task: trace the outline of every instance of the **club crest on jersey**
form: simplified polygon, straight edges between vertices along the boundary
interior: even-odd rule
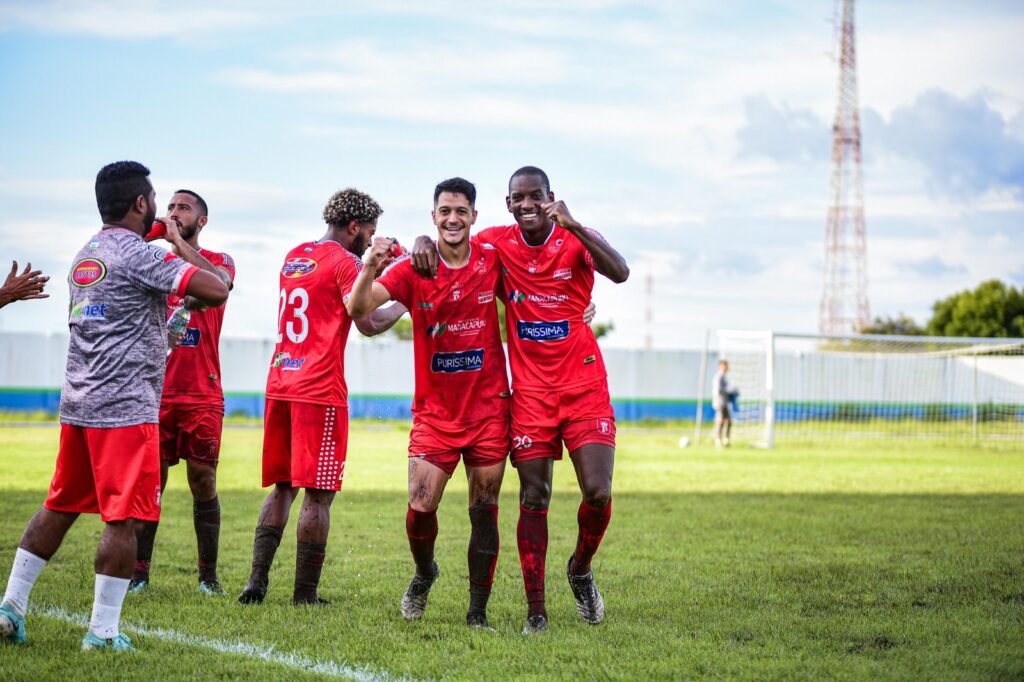
[[[596,422],[597,431],[603,434],[607,434],[611,433],[612,429],[611,421],[606,418],[599,418]]]
[[[487,291],[479,293],[477,299],[479,304],[485,304],[493,302],[494,298],[494,291]]]
[[[437,373],[455,373],[482,370],[484,355],[483,348],[457,352],[435,353],[431,360],[431,371]]]
[[[278,368],[284,371],[294,371],[301,370],[306,358],[291,358],[290,353],[286,352],[278,352],[273,359],[272,367]]]
[[[450,300],[455,301],[460,300],[461,296],[461,289],[456,288],[452,290],[450,296]]]
[[[446,328],[446,323],[439,323],[428,326],[426,332],[428,337],[435,338],[439,337],[445,332]]]
[[[313,272],[317,267],[317,261],[307,258],[291,258],[286,261],[282,268],[281,275],[287,278],[298,278],[303,277]]]
[[[77,287],[84,288],[92,286],[100,282],[105,278],[107,271],[105,264],[101,261],[95,258],[87,258],[80,261],[73,267],[70,278],[72,284]]]
[[[200,329],[192,327],[188,327],[181,339],[180,347],[197,347],[200,345],[201,335]]]
[[[571,268],[565,268],[557,270],[553,273],[552,278],[556,280],[572,280],[572,272]]]
[[[520,339],[539,342],[556,341],[564,339],[569,336],[570,326],[568,320],[564,320],[551,322],[529,322],[521,320],[517,322],[517,334]]]

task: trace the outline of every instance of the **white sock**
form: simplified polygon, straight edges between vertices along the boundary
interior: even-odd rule
[[[109,639],[116,638],[119,634],[119,620],[124,599],[131,580],[96,574],[94,604],[89,626],[89,631],[102,639]]]
[[[3,601],[10,604],[14,611],[23,618],[26,612],[30,593],[40,573],[47,561],[19,547],[16,553]]]

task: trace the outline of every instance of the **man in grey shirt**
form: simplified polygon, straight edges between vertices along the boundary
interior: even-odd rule
[[[96,178],[96,201],[104,225],[76,255],[68,279],[70,296],[69,315],[70,338],[65,380],[60,404],[61,436],[55,471],[46,502],[29,523],[19,544],[0,611],[0,638],[18,644],[26,642],[24,617],[31,589],[43,567],[58,549],[64,537],[80,513],[99,513],[106,525],[96,553],[95,597],[89,629],[82,642],[82,649],[134,650],[128,638],[119,632],[120,612],[135,560],[137,521],[159,519],[160,469],[157,422],[166,357],[165,302],[167,294],[190,295],[213,307],[225,302],[229,290],[210,264],[186,243],[172,219],[163,219],[175,255],[141,240],[152,227],[156,211],[155,195],[146,166],[126,160],[102,167]]]

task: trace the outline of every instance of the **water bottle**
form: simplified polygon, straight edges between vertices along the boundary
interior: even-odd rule
[[[167,320],[166,327],[169,335],[172,334],[179,338],[183,337],[187,329],[191,313],[184,305],[178,305]],[[168,355],[174,348],[168,347]]]

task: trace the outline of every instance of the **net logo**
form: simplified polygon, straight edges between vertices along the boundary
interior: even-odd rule
[[[315,271],[317,267],[317,261],[307,258],[293,258],[286,261],[282,268],[281,275],[287,278],[298,278],[303,277]]]
[[[568,320],[564,320],[552,322],[529,322],[521,320],[517,322],[517,335],[522,340],[542,342],[563,340],[569,336],[570,326]]]
[[[106,304],[90,304],[87,298],[74,306],[71,311],[71,318],[79,317],[85,319],[106,319],[106,312],[107,308]]]
[[[479,293],[477,299],[479,304],[485,304],[493,302],[494,298],[494,291],[487,291]]]
[[[286,352],[278,352],[273,359],[272,367],[278,368],[284,371],[296,371],[301,370],[306,358],[291,358],[290,353]]]
[[[431,365],[431,371],[435,373],[454,373],[474,371],[478,371],[482,369],[484,358],[484,349],[474,349],[460,352],[436,353],[432,356]]]
[[[200,345],[201,335],[201,329],[191,327],[186,329],[186,331],[181,340],[180,347],[197,347]]]
[[[88,258],[82,260],[73,267],[70,277],[71,283],[75,286],[82,288],[90,287],[100,282],[105,278],[107,271],[105,264],[100,260],[92,258]]]
[[[434,308],[433,303],[429,302],[421,301],[416,305],[421,309],[430,310]]]
[[[555,280],[572,280],[572,272],[571,268],[566,268],[564,269],[560,269],[555,271],[552,276]]]
[[[427,336],[431,338],[436,338],[441,336],[445,332],[447,325],[444,323],[439,323],[428,326],[426,332]]]

